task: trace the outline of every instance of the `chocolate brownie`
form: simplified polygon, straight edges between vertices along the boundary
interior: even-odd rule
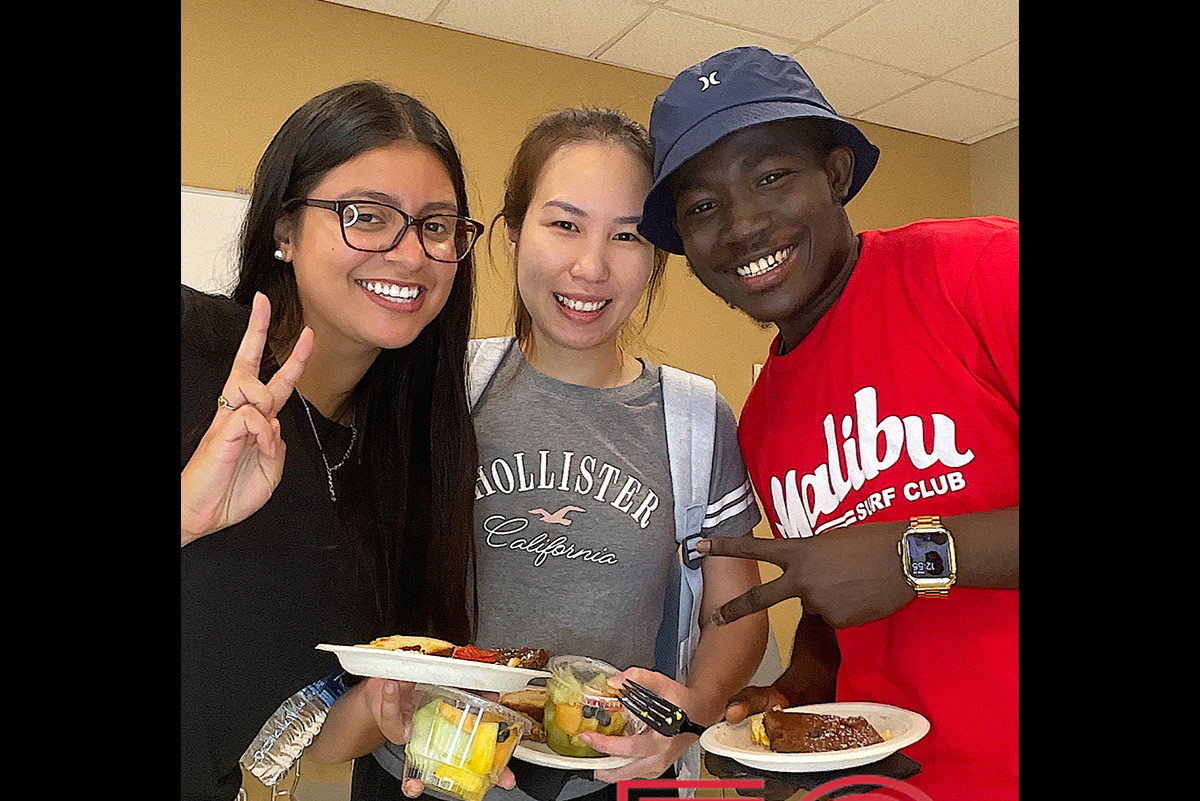
[[[865,718],[860,716],[842,717],[834,715],[772,710],[764,713],[763,724],[772,751],[786,753],[826,752],[860,747],[883,742],[883,738]]]

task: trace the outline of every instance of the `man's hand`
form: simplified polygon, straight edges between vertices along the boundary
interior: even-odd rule
[[[883,618],[901,608],[916,596],[902,574],[896,548],[901,529],[897,523],[860,525],[827,531],[818,536],[798,539],[778,539],[722,537],[698,541],[697,550],[710,555],[754,559],[775,564],[784,571],[779,578],[754,588],[720,607],[713,619],[717,624],[725,624],[790,598],[800,598],[805,612],[819,615],[836,628],[858,625]]]
[[[730,698],[726,710],[725,718],[730,724],[738,724],[750,716],[779,706],[785,709],[793,705],[775,686],[763,687],[751,686],[743,689]]]

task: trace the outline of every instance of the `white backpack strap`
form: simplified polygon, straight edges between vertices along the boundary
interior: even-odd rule
[[[512,336],[469,340],[466,371],[467,379],[469,407],[474,408],[501,362],[515,340]]]
[[[662,386],[676,515],[676,540],[685,546],[684,561],[689,568],[697,568],[701,557],[692,546],[700,536],[708,500],[714,445],[716,402],[716,386],[711,380],[667,366],[662,366]]]
[[[708,500],[714,449],[716,405],[716,386],[711,380],[664,365],[661,369],[669,457],[675,506],[676,539],[680,546],[680,558],[673,563],[664,610],[664,621],[658,637],[660,662],[680,683],[685,683],[699,637],[699,607],[703,590],[700,564],[703,557],[694,549],[695,542],[703,536],[702,531]],[[699,777],[699,747],[688,748],[676,765],[679,779],[695,779]],[[678,584],[678,593],[671,592]]]

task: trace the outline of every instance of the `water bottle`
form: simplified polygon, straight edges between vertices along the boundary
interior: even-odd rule
[[[273,787],[286,776],[289,770],[319,731],[331,706],[346,690],[342,672],[335,672],[306,687],[287,699],[267,721],[241,757],[240,764],[266,786]]]

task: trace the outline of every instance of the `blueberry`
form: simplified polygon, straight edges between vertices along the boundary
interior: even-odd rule
[[[585,705],[582,710],[582,718],[592,718],[596,716],[597,708]]]
[[[599,709],[596,714],[596,719],[599,726],[606,727],[611,724],[611,717],[609,712],[604,709]]]
[[[509,731],[509,723],[502,721],[500,723],[499,721],[496,742],[503,742],[507,740]]]

